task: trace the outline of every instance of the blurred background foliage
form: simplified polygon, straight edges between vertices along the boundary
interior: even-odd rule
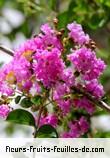
[[[103,58],[108,66],[104,74],[101,79],[101,81],[104,86],[106,93],[104,100],[110,103],[110,47],[110,0],[0,0],[0,43],[5,45],[13,49],[20,45],[19,44],[23,43],[26,39],[31,37],[39,32],[39,28],[42,23],[48,22],[52,25],[52,21],[56,16],[59,20],[58,29],[65,27],[69,23],[73,21],[77,21],[77,22],[82,24],[82,25],[85,30],[96,43],[97,45],[97,56]],[[110,137],[110,116],[104,111],[100,110],[95,113],[93,120],[97,117],[101,115],[101,118],[98,124],[105,124],[104,128],[98,126],[99,132],[96,132],[96,137]],[[7,134],[13,133],[14,129],[13,125],[8,124],[5,129],[6,129]],[[96,128],[97,121],[92,121],[92,128]],[[0,62],[2,61],[3,57],[0,56]],[[0,63],[1,67],[2,63]],[[104,132],[99,131],[101,130]]]

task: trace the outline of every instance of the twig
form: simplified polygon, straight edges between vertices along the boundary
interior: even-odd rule
[[[2,45],[0,45],[0,50],[9,55],[12,56],[14,55],[14,51],[13,51],[10,49]]]
[[[74,91],[80,93],[78,94],[83,94],[85,96],[93,103],[97,105],[103,109],[104,109],[109,112],[110,112],[110,106],[105,103],[104,101],[100,100],[96,100],[96,98],[89,93],[84,91],[83,89],[80,89],[76,87],[72,87],[72,88]]]
[[[110,111],[110,106],[108,105],[104,102],[103,101],[99,101],[99,106],[104,109],[108,111],[109,113]]]

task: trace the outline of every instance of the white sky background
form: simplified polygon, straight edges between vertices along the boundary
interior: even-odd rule
[[[10,49],[18,47],[18,46],[24,42],[26,38],[22,32],[18,32],[15,36],[15,38],[12,42],[6,35],[10,33],[12,33],[10,32],[14,29],[12,28],[16,28],[18,27],[24,22],[25,18],[23,14],[18,10],[8,7],[7,7],[3,6],[5,7],[1,10],[0,21],[0,44],[1,44],[9,48]],[[1,51],[0,52],[0,62],[7,63],[12,59],[12,57],[6,54]]]
[[[5,52],[0,51],[0,62],[7,63],[13,58],[7,54],[3,53]]]

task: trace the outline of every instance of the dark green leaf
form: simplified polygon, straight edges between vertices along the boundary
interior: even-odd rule
[[[14,111],[10,112],[6,120],[7,121],[14,123],[23,124],[21,125],[26,125],[35,126],[35,120],[32,114],[29,112],[25,110],[21,109],[15,109],[17,110],[12,110]]]
[[[25,98],[21,100],[20,105],[25,108],[28,108],[32,106],[34,104],[29,100],[31,99]]]
[[[55,128],[50,125],[46,124],[46,125],[41,126],[37,132],[36,137],[39,138],[58,138],[58,134]]]
[[[17,96],[15,99],[15,103],[18,104],[20,102],[21,98],[21,96]]]
[[[31,97],[31,102],[36,105],[40,105],[42,102],[42,97],[38,95],[39,96],[36,96],[32,98]]]

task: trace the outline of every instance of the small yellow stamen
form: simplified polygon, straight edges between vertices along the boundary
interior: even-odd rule
[[[10,84],[14,84],[16,80],[16,79],[15,75],[13,71],[10,71],[6,76],[6,81]]]
[[[23,56],[29,61],[33,60],[32,59],[32,56],[33,52],[29,50],[27,51],[26,51],[21,55]]]

